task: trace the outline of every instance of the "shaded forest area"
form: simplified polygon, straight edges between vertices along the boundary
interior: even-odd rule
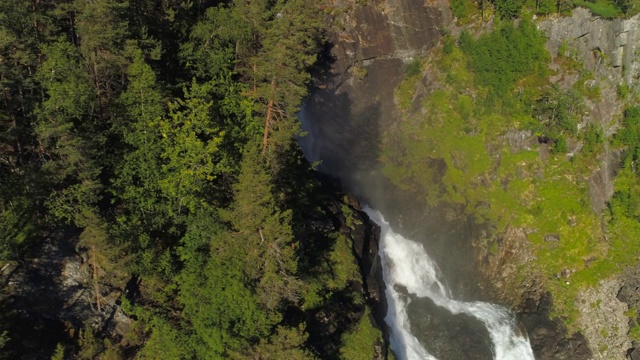
[[[95,323],[71,324],[55,333],[40,321],[12,307],[14,295],[4,281],[0,296],[0,358],[158,359],[205,358],[299,359],[348,357],[351,350],[367,355],[381,339],[380,332],[371,326],[350,236],[340,221],[354,229],[364,221],[354,208],[329,196],[293,141],[300,129],[295,114],[307,92],[311,69],[323,44],[322,12],[316,0],[247,1],[159,0],[0,0],[0,268],[15,268],[30,263],[45,243],[68,243],[82,260],[94,315],[103,320],[118,306],[134,324],[117,336]]]

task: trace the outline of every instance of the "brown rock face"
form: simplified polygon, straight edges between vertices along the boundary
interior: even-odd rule
[[[451,21],[451,14],[447,1],[388,0],[369,3],[365,6],[338,4],[329,20],[329,45],[322,62],[324,66],[316,73],[317,89],[303,111],[303,128],[314,135],[300,141],[307,158],[313,161],[322,160],[321,170],[339,177],[350,191],[360,185],[356,179],[375,167],[378,145],[382,128],[393,125],[395,108],[393,93],[404,77],[404,70],[407,63],[431,49],[441,38],[440,29],[446,28]],[[363,192],[354,191],[357,195]]]

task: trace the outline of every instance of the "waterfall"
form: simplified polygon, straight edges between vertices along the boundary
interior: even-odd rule
[[[405,287],[409,293],[419,297],[428,297],[437,305],[447,309],[454,314],[464,313],[476,318],[485,325],[493,342],[494,360],[533,360],[534,356],[528,339],[517,330],[514,314],[507,309],[497,305],[483,302],[464,302],[453,299],[443,280],[437,265],[428,255],[421,244],[407,239],[393,231],[380,212],[365,206],[365,211],[373,221],[381,227],[380,246],[380,255],[383,268],[383,275],[386,286],[385,294],[388,304],[387,315],[385,319],[390,329],[390,340],[392,348],[401,359],[434,359],[410,331],[410,320],[406,310],[409,300],[396,291],[396,284]]]

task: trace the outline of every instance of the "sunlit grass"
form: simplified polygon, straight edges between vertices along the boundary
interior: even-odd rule
[[[431,203],[442,201],[461,205],[480,223],[494,224],[494,237],[503,233],[508,226],[526,227],[534,252],[534,265],[542,274],[542,280],[554,297],[555,313],[564,317],[569,327],[574,329],[578,314],[575,302],[579,291],[609,277],[628,265],[640,260],[640,223],[632,219],[618,219],[607,226],[607,221],[592,210],[587,179],[597,167],[596,156],[602,145],[595,144],[591,151],[574,155],[573,159],[565,154],[552,154],[543,159],[538,151],[549,144],[533,144],[531,149],[512,150],[503,136],[510,130],[526,129],[537,123],[525,110],[515,108],[506,113],[498,106],[489,109],[481,99],[488,91],[476,85],[466,65],[469,59],[456,46],[447,53],[442,52],[432,62],[441,69],[436,73],[440,86],[422,100],[422,112],[409,111],[418,79],[411,77],[405,80],[395,93],[402,112],[401,124],[394,136],[394,147],[386,146],[384,150],[385,175],[393,182],[422,196]],[[523,95],[535,99],[549,86],[548,78],[542,72],[529,75],[515,84]],[[446,165],[445,173],[436,175],[430,165],[432,159],[441,159]],[[515,93],[505,93],[504,103],[518,102]],[[596,97],[592,90],[584,88],[581,92],[583,96]],[[589,74],[585,73],[581,80],[586,82]],[[562,274],[568,270],[571,275],[567,278]],[[518,278],[525,279],[527,274],[518,274]],[[521,268],[523,272],[530,272],[532,268]],[[496,246],[488,241],[485,246]]]
[[[581,0],[573,0],[574,5],[584,7],[589,9],[593,14],[604,17],[609,19],[623,16],[624,15],[621,10],[617,8],[613,2],[605,0],[598,0],[594,2],[585,1]]]

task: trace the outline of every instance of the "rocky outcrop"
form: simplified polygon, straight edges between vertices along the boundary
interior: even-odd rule
[[[485,234],[481,234],[477,237],[485,243],[475,243],[477,257],[477,266],[485,283],[491,285],[490,292],[491,300],[510,305],[513,308],[518,308],[523,300],[521,295],[526,293],[528,297],[539,298],[544,294],[542,274],[534,266],[534,255],[533,248],[527,237],[527,229],[516,227],[508,227],[501,236],[494,240],[488,239]],[[527,268],[528,274],[527,278],[523,280],[521,274]]]
[[[547,48],[551,54],[557,54],[564,41],[575,48],[582,58],[587,69],[597,72],[613,80],[617,79],[624,80],[629,86],[640,77],[640,59],[636,57],[636,52],[640,47],[640,16],[637,15],[629,19],[621,19],[607,20],[593,15],[586,8],[576,8],[570,17],[559,18],[542,21],[538,27],[548,35]]]
[[[351,228],[346,229],[343,227],[342,232],[348,233],[353,242],[353,248],[355,256],[358,262],[363,281],[364,293],[367,298],[371,303],[373,307],[377,310],[378,320],[382,320],[386,312],[386,301],[384,292],[385,286],[382,274],[382,267],[379,254],[380,227],[368,218],[368,216],[362,210],[359,203],[355,198],[346,197],[351,200],[351,206],[358,212],[354,214],[359,219],[358,223]]]
[[[640,315],[637,310],[640,309],[640,265],[636,265],[635,267],[630,268],[619,276],[619,279],[621,286],[616,296],[618,300],[626,304],[630,310],[625,315],[629,316],[628,323],[629,328],[634,328],[637,330],[640,325]],[[632,347],[627,350],[627,358],[633,360],[640,360],[640,342],[637,341],[637,334],[632,342]]]
[[[640,14],[628,19],[607,20],[592,15],[586,8],[576,8],[570,17],[553,18],[544,20],[539,23],[539,29],[545,33],[548,38],[546,46],[552,57],[556,57],[561,49],[567,52],[564,56],[569,56],[582,63],[585,69],[593,73],[594,79],[590,80],[589,87],[596,87],[600,89],[598,98],[586,98],[587,111],[580,126],[585,126],[589,123],[597,125],[608,138],[616,132],[618,124],[617,120],[621,116],[624,106],[624,101],[618,97],[618,87],[624,84],[630,87],[635,87],[640,76],[640,58],[636,55],[640,45]],[[606,146],[605,151],[599,158],[599,166],[588,180],[592,209],[600,214],[613,194],[613,179],[619,166],[620,152]],[[570,88],[579,78],[562,72],[551,79],[564,88]]]
[[[557,319],[550,319],[550,313],[552,305],[552,299],[550,294],[546,293],[541,298],[538,294],[534,294],[524,301],[519,313],[520,325],[525,329],[529,336],[530,342],[536,359],[541,360],[586,360],[592,358],[592,353],[584,336],[580,333],[568,334],[568,330],[561,321]]]
[[[96,309],[90,269],[74,246],[76,239],[72,234],[59,234],[50,236],[43,240],[42,246],[34,253],[32,258],[9,266],[0,273],[1,292],[7,296],[0,299],[0,310],[8,317],[12,325],[9,331],[11,337],[28,340],[8,344],[12,352],[19,353],[25,358],[49,358],[58,343],[66,343],[76,336],[80,329],[91,329],[112,338],[122,338],[130,329],[134,321],[126,316],[116,303],[122,293],[116,288],[101,286],[101,310]]]
[[[394,60],[411,61],[415,56],[423,55],[438,42],[441,29],[445,28],[452,19],[447,1],[439,0],[424,1],[404,0],[374,0],[363,6],[348,2],[335,4],[334,15],[330,17],[329,38],[331,55],[334,61],[329,72],[336,74],[342,74],[352,66],[360,64],[366,66],[374,60]]]
[[[388,354],[388,332],[384,318],[386,314],[385,284],[383,280],[378,247],[380,232],[379,227],[369,219],[356,198],[341,191],[339,181],[331,177],[318,174],[318,179],[322,185],[318,198],[314,198],[313,207],[318,210],[305,217],[307,231],[300,236],[310,238],[316,233],[340,235],[335,241],[342,241],[344,245],[338,255],[343,261],[353,263],[354,270],[357,263],[360,274],[349,272],[349,280],[344,288],[334,289],[321,307],[311,309],[303,313],[309,334],[309,342],[319,357],[332,357],[339,353],[343,342],[343,336],[353,328],[368,315],[372,325],[381,331],[380,340],[374,346],[375,359],[386,359]],[[322,247],[327,245],[327,238],[316,242],[319,247],[306,255],[316,258],[324,258]],[[367,312],[365,305],[372,310]]]
[[[593,353],[593,359],[624,359],[627,351],[632,345],[627,335],[629,328],[629,318],[624,314],[628,309],[628,305],[616,298],[622,285],[619,279],[609,279],[600,282],[597,286],[581,291],[576,300],[580,315],[578,321],[578,326],[583,330],[584,336],[588,340]]]
[[[317,70],[315,75],[316,87],[313,96],[305,106],[302,117],[303,127],[314,136],[301,139],[300,144],[306,156],[312,161],[323,160],[318,169],[338,177],[349,191],[358,195],[363,193],[359,187],[363,183],[358,181],[375,167],[382,129],[393,124],[395,107],[393,93],[404,77],[406,64],[435,46],[441,37],[441,29],[446,28],[451,21],[451,13],[447,1],[382,0],[368,2],[364,7],[350,2],[336,2],[328,18],[328,47],[321,62],[323,66]]]
[[[616,149],[610,149],[609,144],[605,144],[605,152],[598,157],[599,167],[596,171],[594,171],[589,179],[589,194],[593,210],[599,214],[606,208],[607,203],[613,195],[614,191],[613,183],[616,173],[620,166],[621,156],[621,151]]]
[[[624,105],[617,95],[617,86],[625,83],[632,87],[640,75],[640,61],[635,54],[640,46],[640,15],[629,19],[605,20],[594,16],[586,9],[579,8],[574,10],[572,16],[542,21],[538,27],[548,35],[547,48],[552,56],[556,56],[560,48],[565,46],[572,55],[583,62],[584,68],[595,73],[596,79],[594,85],[601,87],[600,98],[587,100],[588,111],[583,123],[591,123],[599,125],[605,135],[610,136],[616,131],[617,124],[616,119],[621,113]],[[613,179],[619,166],[620,152],[607,146],[604,153],[599,158],[600,165],[588,180],[590,196],[593,210],[600,214],[613,194]],[[572,85],[571,79],[565,86]]]
[[[438,306],[430,298],[413,298],[408,307],[408,311],[412,314],[411,321],[411,330],[426,348],[428,352],[440,360],[457,360],[461,359],[474,360],[492,360],[493,345],[487,328],[477,319],[464,313],[452,314],[448,310]]]

